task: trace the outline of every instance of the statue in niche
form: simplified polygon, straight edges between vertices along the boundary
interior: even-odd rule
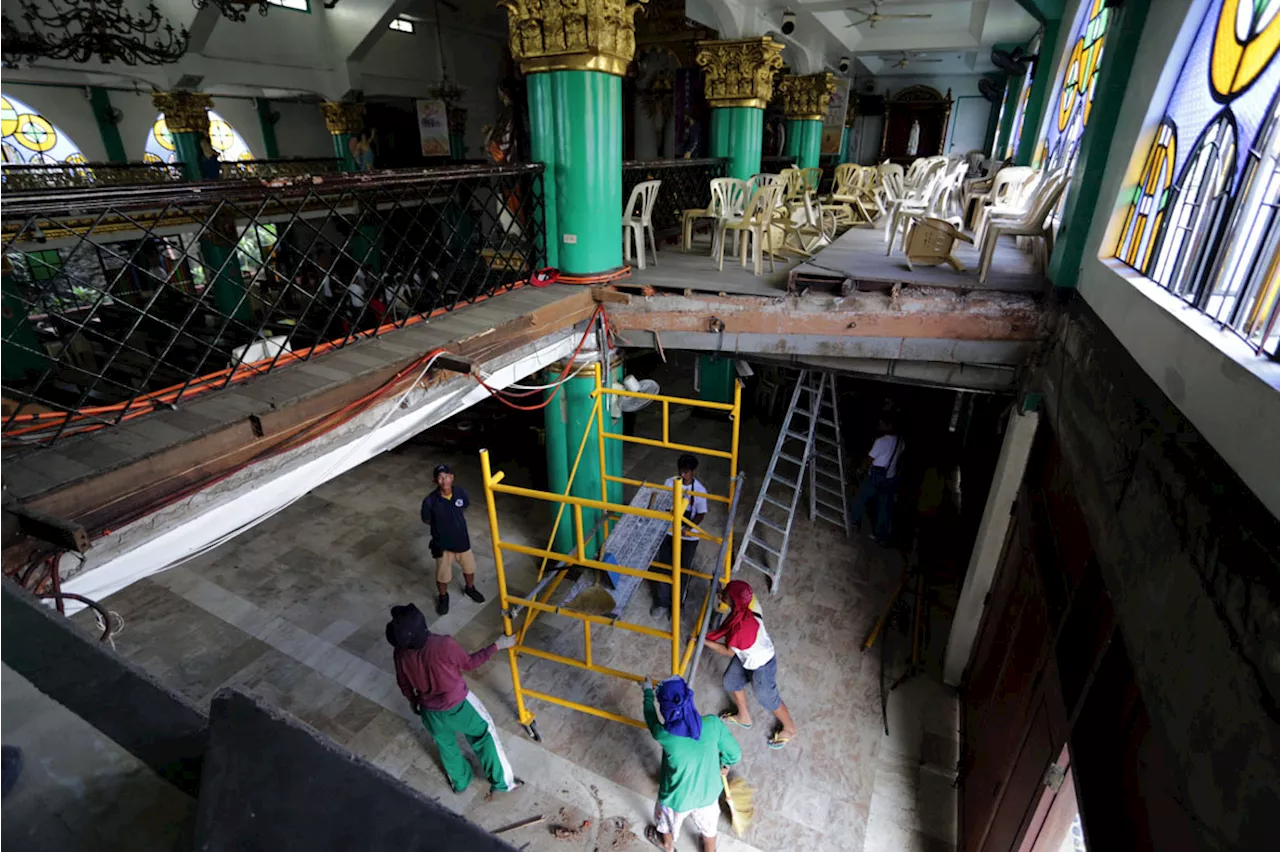
[[[349,140],[349,147],[358,172],[374,171],[374,155],[373,146],[376,141],[376,130],[370,129]]]
[[[918,152],[920,137],[920,124],[918,119],[913,119],[910,131],[907,148],[907,154],[914,157]]]
[[[486,134],[485,151],[490,160],[499,165],[514,162],[517,158],[516,112],[513,98],[509,88],[509,81],[504,80],[499,86],[498,92],[500,105],[497,117],[494,124],[484,128]]]

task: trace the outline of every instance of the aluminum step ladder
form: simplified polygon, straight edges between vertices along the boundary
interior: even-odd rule
[[[769,577],[771,594],[778,591],[796,511],[803,486],[806,468],[810,468],[811,493],[823,492],[816,497],[811,496],[810,516],[833,521],[835,511],[844,513],[842,496],[839,510],[829,494],[833,477],[840,488],[844,488],[843,455],[840,446],[838,420],[835,410],[834,381],[829,375],[802,370],[798,379],[765,476],[734,563],[734,572],[748,566]],[[839,466],[836,471],[813,472],[815,458],[822,464],[832,464],[817,457],[815,451],[834,458]],[[819,425],[828,430],[822,438],[816,438]],[[824,406],[824,396],[829,396],[829,402]],[[848,531],[847,521],[841,525]]]
[[[818,390],[819,402],[810,455],[809,474],[809,517],[811,521],[824,520],[844,529],[847,538],[852,538],[845,462],[840,425],[835,374],[822,372]]]

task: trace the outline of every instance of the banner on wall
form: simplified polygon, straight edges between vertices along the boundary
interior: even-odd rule
[[[421,144],[421,152],[424,157],[448,157],[450,153],[446,104],[443,100],[425,99],[416,101],[417,113]]]
[[[836,79],[836,91],[831,96],[826,114],[824,118],[821,147],[821,154],[840,154],[842,138],[848,111],[851,83],[850,79]]]

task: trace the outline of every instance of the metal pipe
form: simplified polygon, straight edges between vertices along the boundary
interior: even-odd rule
[[[726,525],[726,531],[722,541],[718,560],[727,562],[731,549],[732,530],[738,504],[746,474],[739,472],[732,483],[731,491],[734,495],[730,508]],[[703,615],[689,676],[686,679],[692,688],[695,681],[710,622],[711,614],[716,608],[709,605]],[[721,583],[728,583],[728,573]],[[709,593],[716,591],[714,582]],[[737,432],[735,427],[735,444]]]

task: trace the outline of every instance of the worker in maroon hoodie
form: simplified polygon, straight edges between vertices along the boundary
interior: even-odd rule
[[[394,648],[394,663],[398,685],[437,744],[444,769],[454,791],[460,793],[468,787],[473,777],[471,766],[461,753],[457,738],[460,733],[465,736],[478,758],[492,786],[491,792],[507,792],[520,785],[502,748],[493,719],[478,697],[469,690],[462,674],[486,663],[496,651],[513,647],[514,636],[502,636],[493,644],[468,655],[452,636],[429,633],[423,613],[413,604],[391,607],[391,620],[386,627],[386,638]]]

